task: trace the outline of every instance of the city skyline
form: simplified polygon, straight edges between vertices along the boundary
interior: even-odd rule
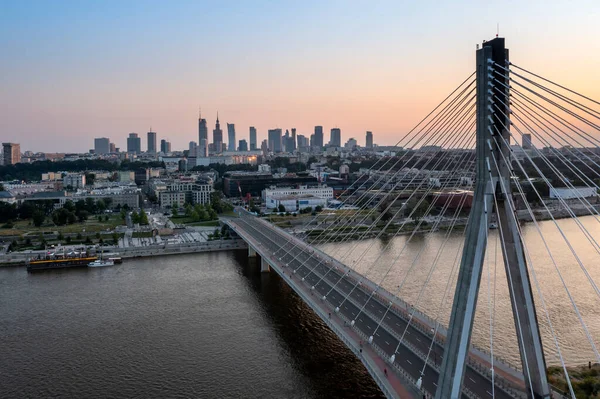
[[[0,72],[3,88],[0,94],[0,131],[5,140],[19,142],[24,150],[78,152],[88,150],[94,137],[111,137],[117,147],[125,148],[128,131],[145,137],[148,125],[173,143],[173,148],[186,149],[188,141],[198,139],[198,126],[193,118],[200,103],[210,127],[218,110],[224,123],[234,123],[244,139],[250,125],[258,128],[257,147],[273,128],[296,127],[299,135],[309,136],[317,124],[329,129],[338,125],[347,137],[364,137],[364,131],[374,131],[380,145],[393,145],[473,70],[473,51],[477,43],[495,36],[498,24],[511,49],[511,60],[594,98],[600,97],[600,87],[593,78],[600,65],[600,57],[587,51],[592,47],[600,5],[589,0],[576,5],[556,1],[544,2],[543,7],[520,3],[518,12],[502,4],[482,4],[475,2],[436,4],[435,13],[422,4],[384,2],[366,6],[336,2],[237,5],[233,10],[220,4],[183,2],[175,4],[148,4],[133,0],[125,5],[118,2],[83,4],[61,1],[51,3],[26,1],[6,5],[0,18],[0,42],[5,50]],[[218,24],[224,24],[219,35],[212,35]],[[440,74],[440,60],[449,60]],[[586,63],[565,62],[585,57]],[[206,23],[197,24],[198,15],[203,15]],[[260,24],[264,29],[249,29]]]

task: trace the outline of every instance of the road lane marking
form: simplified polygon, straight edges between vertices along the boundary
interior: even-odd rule
[[[474,383],[476,383],[476,381],[469,377],[469,381],[470,380]]]
[[[412,361],[411,363],[407,358],[406,360],[407,362],[412,365]]]

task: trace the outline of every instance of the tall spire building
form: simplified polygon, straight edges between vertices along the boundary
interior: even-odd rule
[[[208,136],[208,132],[207,123],[206,119],[201,118],[201,111],[199,108],[199,137],[197,153],[197,157],[208,157],[208,143],[209,145]]]
[[[221,130],[218,116],[218,112],[217,114],[217,118],[215,126],[215,128],[213,131],[213,140],[214,150],[216,154],[222,153],[223,133],[222,128]]]

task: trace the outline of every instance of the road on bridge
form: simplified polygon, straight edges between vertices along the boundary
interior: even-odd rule
[[[287,273],[313,287],[319,298],[325,296],[332,309],[339,307],[339,313],[347,319],[355,321],[354,328],[366,336],[373,336],[373,344],[379,348],[390,357],[396,352],[395,365],[403,369],[416,380],[420,377],[432,340],[432,336],[421,330],[396,311],[392,309],[377,295],[373,295],[353,277],[333,265],[336,261],[324,254],[317,252],[309,246],[263,220],[250,216],[230,219],[231,224],[238,227],[237,231],[240,236],[247,234],[257,241],[272,254],[271,264],[279,264],[289,269],[276,270],[280,273]],[[492,398],[492,384],[490,379],[468,365],[462,386],[479,398]],[[423,376],[423,388],[434,396],[437,387],[438,371],[443,355],[443,348],[439,343],[434,342]],[[515,397],[496,385],[494,396],[499,399],[506,399]],[[469,398],[467,394],[463,392],[463,398]],[[397,345],[403,336],[402,343]]]

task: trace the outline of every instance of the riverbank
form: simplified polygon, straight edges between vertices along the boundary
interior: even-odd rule
[[[575,367],[567,367],[569,377],[576,398],[581,399],[600,399],[600,364],[596,363]],[[569,390],[564,374],[564,370],[560,367],[548,367],[547,373],[550,384],[562,391],[565,397],[570,397]]]
[[[118,256],[124,259],[133,258],[140,258],[171,255],[226,251],[241,249],[247,249],[247,244],[241,239],[235,237],[230,239],[214,240],[194,243],[172,244],[150,245],[139,247],[134,247],[122,248],[111,246],[90,249],[90,255],[98,256],[102,252],[106,254],[110,253],[113,256]],[[25,266],[25,262],[29,259],[44,255],[46,251],[27,251],[0,255],[0,267],[14,267]]]

